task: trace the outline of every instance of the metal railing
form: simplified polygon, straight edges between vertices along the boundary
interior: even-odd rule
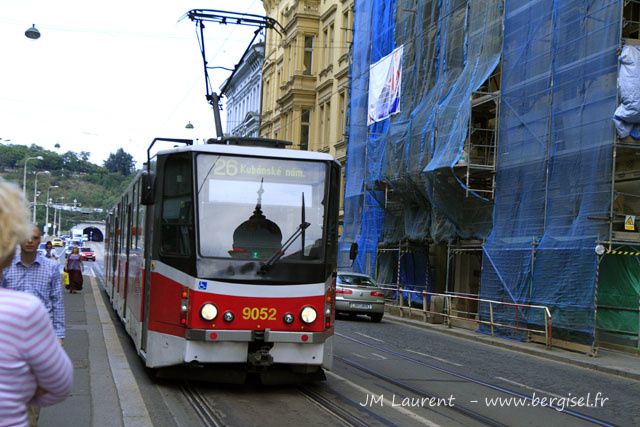
[[[552,316],[547,306],[504,302],[480,298],[469,294],[439,293],[412,290],[393,285],[385,285],[379,287],[385,291],[385,300],[401,309],[406,308],[418,310],[425,314],[430,314],[444,317],[448,327],[452,327],[451,319],[459,319],[489,326],[492,336],[494,336],[496,328],[502,328],[540,335],[544,335],[546,347],[550,349],[552,345]],[[544,320],[544,325],[543,329],[537,329],[529,324],[525,326],[518,325],[521,321],[520,316],[521,311],[526,309],[541,310]],[[470,312],[454,308],[453,300],[474,301],[478,304],[488,304],[489,320],[481,320],[479,310],[475,312]],[[495,316],[496,308],[512,308],[514,316],[513,324],[497,322]],[[411,298],[406,302],[404,292],[421,295],[422,309],[411,307]],[[441,312],[429,310],[429,300],[433,297],[442,298],[444,304]]]

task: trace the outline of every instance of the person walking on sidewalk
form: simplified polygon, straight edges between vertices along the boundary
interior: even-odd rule
[[[65,270],[69,275],[69,292],[73,294],[81,290],[83,286],[83,278],[82,273],[84,269],[81,257],[79,253],[79,247],[74,246],[71,253],[67,259]]]
[[[44,254],[46,258],[55,259],[57,259],[58,258],[54,252],[53,251],[52,241],[47,241],[45,244],[45,254]]]
[[[37,249],[41,239],[41,232],[37,225],[32,225],[32,230],[29,238],[20,244],[20,252],[12,261],[9,267],[5,269],[1,284],[3,288],[31,293],[41,300],[48,312],[55,332],[61,344],[63,344],[65,333],[65,315],[60,273],[58,263],[38,253]]]
[[[2,347],[0,370],[0,426],[12,426],[27,427],[31,412],[27,415],[27,404],[46,406],[60,402],[70,393],[73,382],[73,369],[70,359],[58,343],[47,310],[38,298],[26,292],[21,292],[0,288],[0,340]],[[13,264],[15,251],[17,244],[32,235],[28,217],[28,210],[23,196],[17,187],[0,178],[0,283],[4,284],[3,269]],[[32,425],[37,425],[37,419],[30,419]]]

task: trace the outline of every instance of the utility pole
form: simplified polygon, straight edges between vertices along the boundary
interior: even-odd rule
[[[26,187],[27,167],[27,162],[32,159],[43,160],[43,156],[35,156],[33,157],[27,157],[24,162],[24,166],[23,183],[23,192],[26,199]]]
[[[50,176],[50,172],[48,171],[39,171],[35,173],[34,191],[33,212],[33,223],[36,224],[37,200],[38,193],[37,189],[37,185],[38,175],[41,174],[46,174]]]
[[[51,201],[50,196],[50,189],[53,188],[59,188],[59,186],[57,185],[49,185],[47,191],[46,206],[45,227],[45,236],[49,236],[49,230],[50,226],[49,225],[49,206]]]
[[[56,233],[57,229],[57,213],[58,209],[57,209],[54,204],[54,215],[52,225],[53,223],[53,235],[58,237],[59,233]]]
[[[59,223],[58,228],[58,235],[61,235],[62,233],[62,221],[61,223],[62,212],[64,204],[62,203],[60,206],[59,210],[58,219]],[[60,198],[64,203],[64,197],[60,197]]]

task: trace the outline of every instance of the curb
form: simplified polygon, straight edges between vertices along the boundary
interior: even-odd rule
[[[107,351],[107,357],[113,379],[115,383],[119,401],[120,402],[122,419],[125,427],[152,427],[153,424],[141,394],[137,383],[130,369],[126,356],[118,338],[117,333],[108,313],[108,309],[103,301],[99,285],[96,277],[90,277],[90,285],[95,301],[98,314],[98,318],[102,328]]]
[[[466,332],[460,329],[442,327],[427,323],[392,315],[386,312],[384,318],[396,323],[402,323],[421,328],[445,335],[453,336],[482,343],[547,359],[609,374],[621,377],[640,381],[640,372],[634,372],[610,366],[604,366],[600,364],[576,359],[567,355],[557,353],[564,350],[545,350],[534,348],[525,347],[526,344],[504,339],[498,339],[490,337],[471,331]],[[638,359],[638,364],[640,367],[640,359]]]

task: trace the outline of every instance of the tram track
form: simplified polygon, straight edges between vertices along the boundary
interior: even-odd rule
[[[445,399],[443,396],[439,396],[435,394],[427,393],[423,390],[414,387],[370,369],[360,364],[338,356],[334,356],[334,358],[351,367],[366,373],[376,378],[384,381],[401,389],[417,395],[424,396],[428,398]],[[490,418],[483,415],[460,406],[447,407],[447,409],[456,412],[481,423],[488,426],[495,427],[507,427],[507,425]],[[431,408],[432,411],[439,412],[436,408]]]
[[[212,406],[209,401],[194,385],[189,382],[185,382],[180,388],[180,390],[187,401],[194,410],[198,417],[206,427],[223,427],[227,425],[223,420],[223,416],[216,411]]]
[[[362,421],[355,416],[343,407],[333,402],[329,399],[313,389],[310,386],[303,385],[298,386],[298,390],[309,400],[329,414],[343,423],[348,426],[357,427],[367,427],[368,424]]]
[[[495,384],[473,378],[468,376],[406,355],[400,352],[377,345],[372,344],[338,333],[334,334],[345,339],[376,350],[382,352],[392,355],[415,364],[435,370],[475,384],[489,388],[514,397],[531,400],[531,397]],[[388,382],[402,389],[415,393],[424,395],[426,390],[421,390],[397,380],[374,371],[358,363],[339,356],[334,356],[334,358],[352,367],[384,381]],[[561,409],[554,405],[549,405],[548,408],[562,413],[597,425],[606,426],[615,426],[612,423],[574,411],[565,408]],[[460,406],[456,406],[449,408],[455,411],[492,426],[504,426],[504,424],[491,419],[483,415]]]
[[[370,424],[362,421],[348,409],[336,403],[319,391],[315,390],[313,386],[304,384],[290,389],[293,392],[297,391],[301,394],[305,400],[337,420],[340,424],[351,427],[366,427]],[[230,425],[225,420],[226,417],[213,407],[210,400],[203,393],[198,390],[197,386],[189,382],[184,382],[180,387],[180,391],[197,416],[206,427],[222,427]]]

